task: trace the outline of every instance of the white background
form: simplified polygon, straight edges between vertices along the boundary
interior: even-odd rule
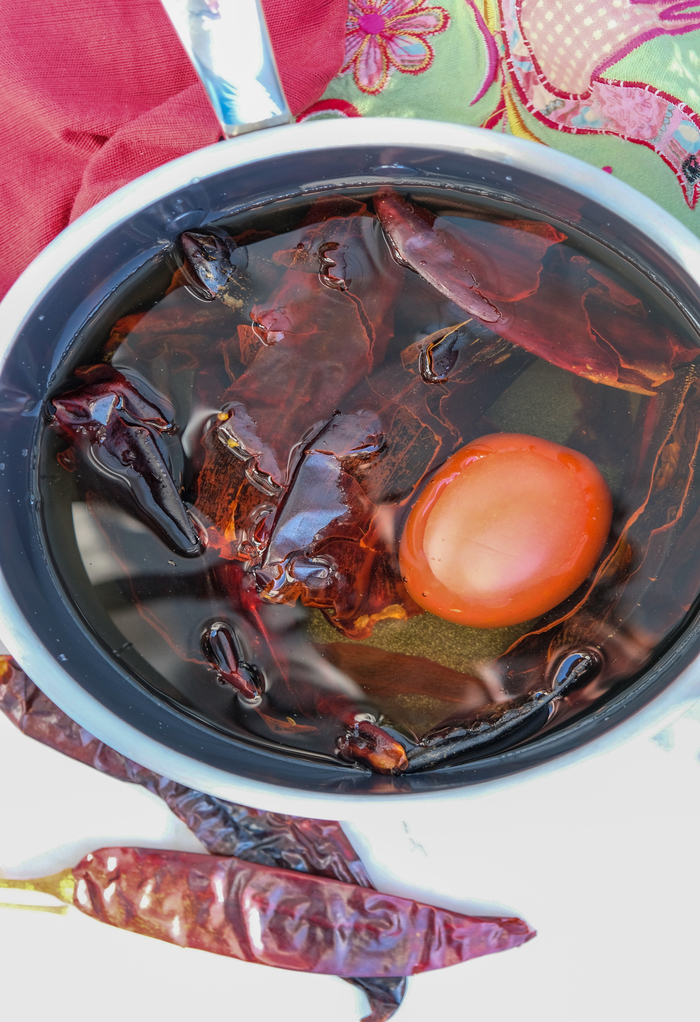
[[[467,1019],[482,1022],[647,1022],[696,1022],[700,1016],[700,861],[700,711],[696,707],[653,740],[637,739],[621,749],[518,788],[431,814],[422,810],[346,828],[380,889],[456,909],[518,913],[540,932],[527,946],[412,979],[395,1022],[417,1022]],[[183,949],[104,926],[72,909],[64,916],[0,908],[0,1009],[3,1019],[26,1022],[65,1017],[78,1022],[180,1022],[234,1020],[309,1022],[356,1022],[366,1009],[363,996],[341,980],[280,971]],[[198,843],[154,795],[104,776],[28,739],[0,718],[0,867],[6,876],[40,876],[74,865],[87,851],[117,843],[202,851]],[[12,892],[0,892],[0,900],[10,900]]]

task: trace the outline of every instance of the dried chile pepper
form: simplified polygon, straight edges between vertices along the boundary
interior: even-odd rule
[[[375,218],[360,215],[333,218],[299,232],[298,257],[292,261],[278,286],[265,302],[254,305],[251,311],[252,326],[240,326],[239,334],[251,349],[248,367],[223,397],[228,419],[218,427],[220,441],[239,457],[254,462],[254,470],[276,487],[285,486],[294,465],[294,448],[310,429],[328,420],[343,396],[382,359],[391,334],[391,310],[400,277],[380,242]],[[342,287],[324,271],[324,254],[332,244],[337,273],[345,273]]]
[[[0,656],[0,709],[23,733],[64,754],[115,778],[139,784],[160,797],[212,854],[231,855],[262,864],[307,872],[365,886],[372,886],[367,873],[338,823],[265,812],[226,802],[167,779],[123,756],[88,733],[54,704],[28,677],[9,656]]]
[[[338,824],[262,812],[222,801],[163,778],[117,753],[87,733],[50,701],[9,657],[0,657],[0,708],[21,731],[47,745],[116,778],[139,783],[161,797],[214,855],[232,856],[263,865],[272,865],[370,887],[370,881]],[[365,991],[372,1011],[362,1022],[387,1022],[401,1003],[406,991],[406,979],[401,976],[388,976],[385,969],[380,977],[343,977]],[[506,921],[512,928],[507,939],[511,947],[530,938],[535,934],[519,921]],[[60,894],[60,885],[49,892]],[[487,919],[484,923],[487,928],[495,924]],[[494,930],[500,941],[505,938]]]
[[[86,855],[76,867],[46,880],[53,893],[91,917],[114,926],[169,942],[255,963],[318,974],[357,977],[410,976],[522,945],[536,934],[518,918],[468,916],[338,881],[243,862],[236,858],[135,848],[104,848]],[[0,887],[26,887],[28,882],[0,880]],[[31,881],[32,889],[41,890],[41,881]]]
[[[361,1022],[387,1022],[401,1005],[406,994],[408,980],[404,977],[362,977],[346,977],[345,981],[363,990],[368,999],[371,1006],[371,1014],[363,1018]]]
[[[25,734],[56,750],[117,779],[139,784],[161,798],[213,855],[232,856],[262,865],[273,866],[330,878],[367,887],[373,887],[364,867],[338,823],[266,812],[221,800],[167,779],[125,757],[89,734],[54,704],[27,676],[8,655],[0,658],[0,710]],[[370,1013],[362,1022],[387,1022],[401,1004],[406,991],[406,978],[386,976],[380,979],[344,977],[365,992],[370,1004]]]

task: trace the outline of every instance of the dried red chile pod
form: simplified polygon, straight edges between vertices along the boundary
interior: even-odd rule
[[[282,861],[288,868],[344,878],[368,886],[367,877],[337,823],[307,820],[262,813],[219,801],[152,774],[92,738],[54,706],[8,657],[2,659],[0,707],[25,733],[119,778],[134,780],[162,796],[206,845],[220,855],[228,851],[254,862]],[[399,960],[411,973],[518,945],[535,935],[521,920],[474,919],[437,911],[436,926],[431,929],[435,908],[374,894],[375,902],[364,902],[376,927],[388,926],[398,946],[389,949],[390,966],[384,956],[386,940],[378,952],[381,981],[368,983],[342,972],[367,992],[374,1009],[371,1020],[386,1022],[402,999],[405,985],[400,978],[385,975]],[[132,891],[142,907],[145,884],[154,879],[153,865],[175,863],[169,877],[193,876],[186,859],[196,862],[194,893],[174,889],[166,920],[140,917],[130,928],[153,935],[153,925],[168,932],[172,941],[173,904],[185,905],[185,916],[192,920],[192,899],[202,898],[201,879],[212,863],[209,857],[110,849],[98,853],[75,870],[75,877],[91,887],[89,913],[120,926],[124,920],[111,912],[101,895],[115,877],[135,862],[139,868],[128,878],[126,896]],[[274,917],[290,887],[279,889],[285,881],[291,884],[296,905],[299,897],[313,897],[316,921],[328,907],[352,906],[351,919],[362,910],[351,897],[353,888],[344,883],[309,890],[297,887],[301,878],[278,869],[252,875],[249,887],[266,907],[277,946],[261,957],[258,953],[251,959],[290,968],[310,969],[307,960],[290,961],[289,947]],[[323,949],[311,946],[314,963],[311,971],[330,972],[339,967],[346,970],[373,954],[366,944],[359,950],[333,945],[334,935],[332,925]],[[420,955],[411,936],[418,928],[420,944],[429,933],[434,939],[450,917],[445,947]],[[236,943],[234,934],[217,934],[208,950],[230,952]],[[240,876],[245,867],[239,862],[233,871],[226,868],[227,859],[218,859],[219,871]],[[404,934],[395,932],[390,911],[407,926]],[[195,937],[189,946],[202,946]]]
[[[520,945],[537,935],[520,918],[469,916],[335,881],[246,863],[235,858],[138,848],[110,847],[87,854],[76,867],[53,876],[31,881],[0,880],[0,887],[28,889],[49,893],[101,922],[171,943],[259,964],[319,974],[346,976],[356,982],[364,977],[383,979],[390,968],[396,978],[445,967]],[[400,984],[394,988],[400,997]]]
[[[173,943],[255,963],[318,974],[358,977],[408,976],[448,966],[521,945],[536,935],[521,919],[469,916],[337,881],[247,863],[235,858],[136,848],[104,848],[86,856],[72,871],[71,902],[86,914],[111,925]]]
[[[403,977],[390,977],[382,978],[376,977],[354,978],[346,977],[346,982],[353,984],[363,990],[367,996],[371,1007],[371,1013],[363,1018],[361,1022],[387,1022],[394,1014],[403,1001],[407,988],[407,979]]]
[[[0,658],[0,709],[23,733],[68,756],[120,780],[138,783],[163,799],[210,852],[220,855],[233,855],[254,862],[307,872],[365,886],[371,886],[367,873],[338,823],[263,812],[220,800],[167,779],[128,759],[89,734],[54,704],[27,676],[8,655]]]

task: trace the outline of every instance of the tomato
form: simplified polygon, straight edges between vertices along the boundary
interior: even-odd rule
[[[594,463],[578,452],[540,438],[519,434],[492,434],[474,441],[453,455],[430,481],[410,511],[400,545],[401,571],[411,597],[427,611],[455,622],[481,628],[500,627],[533,619],[557,605],[584,581],[598,561],[611,527],[612,503],[609,488]]]

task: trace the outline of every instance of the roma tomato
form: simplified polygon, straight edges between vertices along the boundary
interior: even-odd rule
[[[611,527],[612,505],[609,488],[596,466],[586,456],[558,444],[523,434],[492,434],[474,441],[453,455],[427,485],[410,512],[401,540],[400,555],[401,571],[411,597],[427,611],[452,621],[480,628],[498,627],[530,620],[557,605],[586,579],[598,560]]]

